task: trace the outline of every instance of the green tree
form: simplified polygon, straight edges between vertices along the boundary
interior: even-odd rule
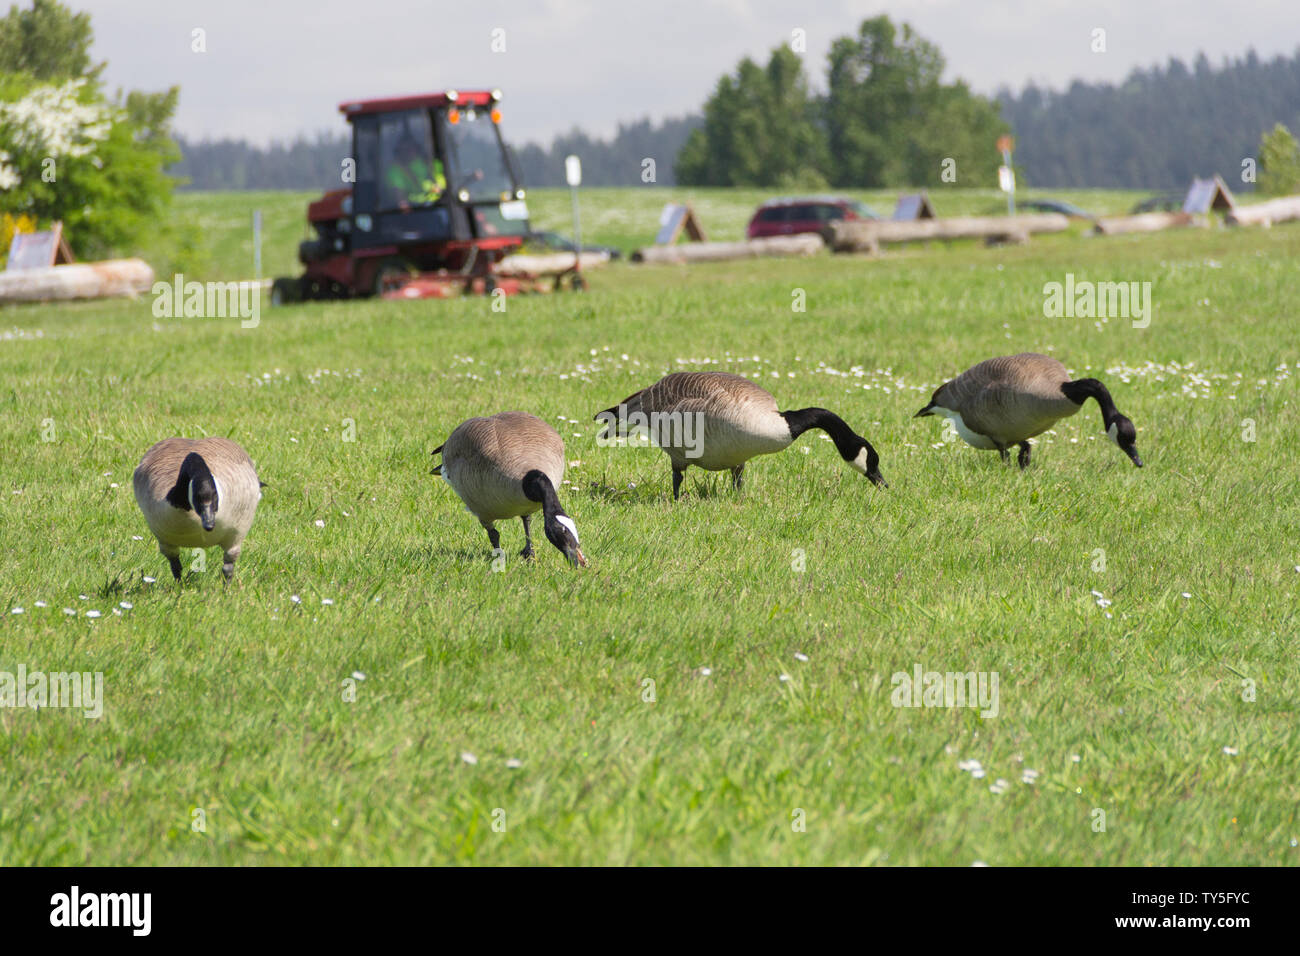
[[[816,107],[812,100],[800,58],[786,46],[774,48],[765,69],[746,57],[733,75],[723,76],[705,106],[705,124],[690,135],[678,156],[674,174],[679,182],[688,185],[719,186],[770,186],[822,177],[826,164],[824,136],[815,121]]]
[[[98,257],[132,249],[152,230],[164,228],[174,182],[163,170],[180,157],[168,129],[179,96],[176,87],[161,93],[130,92],[111,101],[101,90],[98,76],[103,66],[92,66],[89,51],[93,36],[88,18],[50,0],[36,0],[29,11],[13,7],[0,22],[0,212],[33,216],[41,227],[61,219],[70,244],[79,257]]]
[[[30,10],[12,6],[7,15],[0,19],[0,73],[24,73],[43,81],[59,81],[82,77],[97,79],[105,64],[92,66],[90,54],[93,34],[89,13],[75,13],[54,0],[34,0]]]
[[[994,183],[999,159],[995,149],[996,138],[1007,130],[996,105],[971,93],[964,83],[942,84],[945,61],[938,47],[917,35],[907,23],[898,30],[887,16],[864,20],[856,37],[840,37],[832,43],[828,59],[828,92],[825,103],[826,128],[831,160],[831,180],[837,186],[880,187],[942,184],[945,159],[954,159],[957,181],[969,185]]]
[[[1288,195],[1300,192],[1300,145],[1285,126],[1278,122],[1273,130],[1262,137],[1259,146],[1260,165],[1257,187],[1262,194],[1275,196]]]

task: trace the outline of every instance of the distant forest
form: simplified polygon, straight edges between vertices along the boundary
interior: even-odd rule
[[[1029,86],[1017,95],[1004,89],[995,98],[1016,137],[1016,164],[1026,185],[1050,188],[1182,188],[1195,175],[1221,174],[1235,191],[1250,188],[1241,182],[1242,159],[1256,157],[1260,137],[1278,122],[1300,132],[1300,48],[1290,56],[1263,61],[1253,51],[1215,67],[1202,54],[1190,67],[1175,58],[1160,67],[1135,71],[1120,85],[1076,82],[1062,92]],[[692,131],[704,124],[701,116],[692,116],[655,123],[645,120],[621,125],[613,137],[604,141],[577,130],[558,136],[548,147],[529,143],[515,148],[524,183],[531,186],[563,186],[563,157],[571,152],[582,156],[585,185],[642,185],[642,162],[647,156],[656,159],[656,184],[675,185],[674,164]],[[287,145],[256,147],[240,141],[193,142],[177,138],[184,158],[169,171],[190,180],[192,189],[324,189],[340,184],[340,163],[351,148],[345,134],[301,138]]]
[[[513,148],[524,184],[531,186],[564,186],[564,158],[574,153],[582,158],[584,186],[642,186],[643,159],[654,158],[654,182],[660,185],[674,185],[673,169],[676,156],[690,134],[703,121],[697,117],[664,120],[658,124],[645,120],[622,124],[610,140],[596,139],[577,129],[557,137],[548,148],[531,143]],[[235,189],[333,189],[341,185],[341,161],[350,154],[351,142],[346,132],[260,148],[238,140],[195,142],[176,137],[184,159],[169,171],[191,181],[189,188],[212,190]]]
[[[1004,91],[998,95],[1003,115],[1016,134],[1015,162],[1030,185],[1049,187],[1173,188],[1186,186],[1192,177],[1221,174],[1234,191],[1250,188],[1241,181],[1242,160],[1257,157],[1261,136],[1278,123],[1300,131],[1300,51],[1264,63],[1253,51],[1214,68],[1203,54],[1189,67],[1174,58],[1164,67],[1134,71],[1121,85],[1073,83],[1065,92],[1050,92],[1029,85],[1018,97]]]

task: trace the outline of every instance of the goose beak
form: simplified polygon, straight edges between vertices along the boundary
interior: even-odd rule
[[[576,548],[569,556],[575,567],[588,567],[588,562],[580,548]]]
[[[881,473],[878,470],[871,473],[867,474],[868,479],[878,486],[883,488],[888,489],[888,484]]]
[[[934,414],[931,410],[933,408],[933,404],[929,404],[914,414],[914,417],[928,417]]]
[[[1135,465],[1140,468],[1143,467],[1143,462],[1135,447],[1132,447],[1124,449]]]

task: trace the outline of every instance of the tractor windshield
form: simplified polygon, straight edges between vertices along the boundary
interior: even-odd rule
[[[448,133],[451,174],[448,179],[454,195],[463,191],[469,194],[469,202],[496,202],[512,199],[516,188],[505,157],[505,151],[496,126],[488,110],[470,107],[463,110],[448,112],[446,128]]]

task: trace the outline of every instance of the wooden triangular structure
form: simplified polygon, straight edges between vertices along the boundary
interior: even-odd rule
[[[913,194],[900,195],[892,217],[892,221],[912,221],[922,219],[933,219],[937,217],[925,191]]]
[[[691,241],[706,242],[705,234],[691,206],[670,203],[665,206],[660,218],[660,228],[655,240],[655,245],[670,245],[676,242],[684,230]]]
[[[6,270],[16,270],[48,267],[61,264],[72,264],[75,260],[63,234],[61,221],[55,221],[50,230],[27,233],[15,233],[12,238],[6,264]]]
[[[1222,178],[1216,174],[1212,179],[1194,179],[1184,201],[1182,212],[1194,214],[1205,214],[1212,210],[1230,212],[1235,209],[1235,200]]]

